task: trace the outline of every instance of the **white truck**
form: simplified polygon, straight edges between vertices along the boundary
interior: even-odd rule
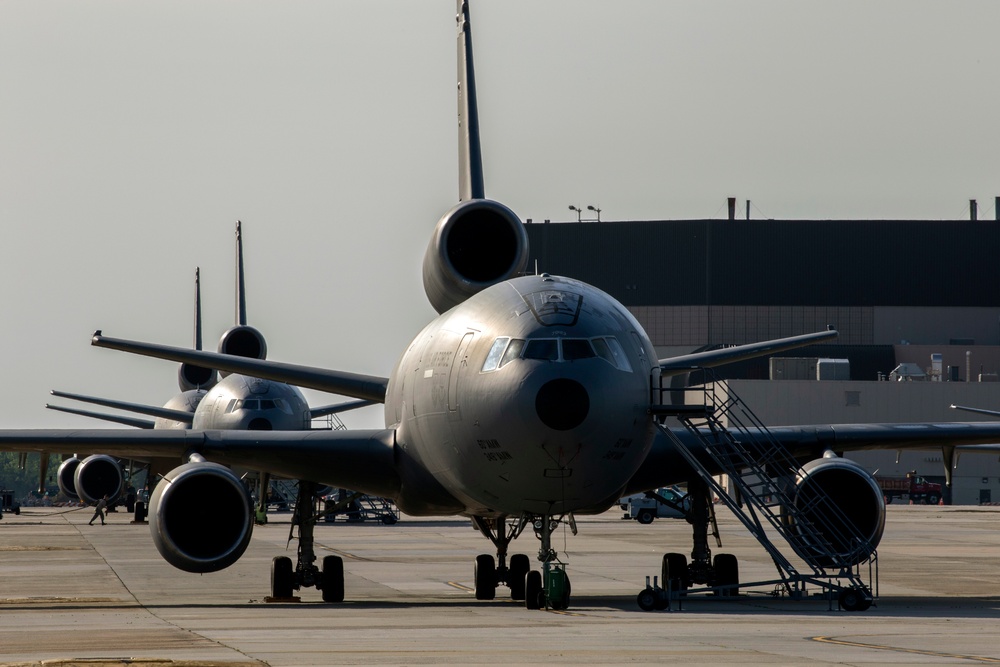
[[[655,518],[684,518],[690,509],[690,500],[684,492],[677,487],[665,487],[651,491],[669,502],[669,504],[662,502],[658,498],[648,496],[644,493],[636,494],[621,498],[618,503],[625,512],[622,519],[633,519],[642,524],[651,524]]]

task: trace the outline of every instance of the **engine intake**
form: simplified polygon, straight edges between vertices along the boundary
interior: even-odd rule
[[[124,474],[118,461],[109,455],[100,454],[87,457],[77,464],[73,473],[74,488],[80,499],[88,503],[95,503],[106,495],[109,504],[113,504],[121,494],[124,486]]]
[[[438,313],[443,313],[478,292],[492,285],[517,276],[526,267],[528,258],[528,239],[521,222],[509,208],[493,200],[475,199],[460,203],[445,214],[438,222],[424,257],[423,268],[423,282],[428,299]]]
[[[63,461],[58,468],[56,477],[58,486],[61,494],[71,499],[78,499],[79,497],[75,487],[74,474],[76,469],[80,463],[80,459],[74,456]]]
[[[150,527],[154,543],[161,556],[172,565],[184,571],[202,573],[218,571],[235,563],[245,551],[252,535],[253,521],[252,502],[248,492],[237,476],[227,468],[218,464],[202,462],[192,462],[173,469],[160,481],[150,499],[149,514]]]
[[[237,325],[227,330],[221,337],[218,349],[219,353],[255,359],[265,359],[267,354],[266,342],[262,333],[255,328],[247,325]],[[219,371],[222,377],[227,377],[230,373],[226,371]]]
[[[883,493],[872,476],[857,463],[831,454],[803,465],[801,476],[796,481],[795,506],[814,529],[820,531],[826,546],[800,546],[795,549],[802,558],[822,566],[832,566],[844,561],[852,565],[863,561],[873,554],[883,534],[885,519],[885,505]],[[806,528],[799,527],[800,535],[806,534]]]
[[[191,364],[184,363],[180,365],[178,372],[178,383],[182,392],[194,390],[207,390],[214,386],[218,380],[218,376],[215,370]]]

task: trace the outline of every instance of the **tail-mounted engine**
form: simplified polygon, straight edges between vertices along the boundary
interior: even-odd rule
[[[169,472],[158,484],[150,500],[149,521],[154,544],[164,559],[181,570],[198,573],[213,572],[226,568],[238,560],[247,548],[252,534],[253,522],[252,502],[247,489],[234,473],[222,465],[200,461],[184,464]]]
[[[218,375],[215,370],[191,364],[184,363],[180,365],[178,372],[178,383],[182,392],[193,390],[207,390],[213,387],[218,381]]]
[[[221,337],[218,349],[219,353],[255,359],[265,359],[267,354],[266,342],[262,333],[255,328],[247,325],[237,325],[227,330]],[[219,373],[224,377],[230,373],[224,371]]]
[[[804,547],[797,549],[802,557],[824,566],[832,566],[838,563],[855,564],[863,561],[873,554],[883,534],[885,518],[885,505],[883,493],[874,479],[864,468],[850,460],[833,456],[814,460],[803,466],[801,475],[796,481],[795,506],[802,517],[821,533],[826,546]],[[807,531],[799,526],[800,535]]]
[[[524,271],[528,258],[528,239],[521,222],[509,208],[495,201],[483,199],[472,199],[459,204],[446,213],[437,224],[424,258],[423,267],[423,280],[426,294],[431,304],[438,313],[443,313],[471,296],[492,285],[514,277]]]

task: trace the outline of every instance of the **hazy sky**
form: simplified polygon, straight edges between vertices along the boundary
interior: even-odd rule
[[[206,348],[233,322],[233,224],[245,223],[249,322],[266,334],[271,358],[385,376],[415,332],[433,316],[420,284],[419,266],[433,224],[457,200],[454,0],[192,1],[148,2],[0,0],[0,276],[3,288],[1,427],[97,426],[101,423],[43,410],[52,388],[160,405],[177,392],[175,364],[89,347],[91,332],[179,345],[192,343],[193,273],[202,267]],[[575,220],[567,205],[600,206],[605,220],[723,217],[727,195],[752,200],[757,218],[965,218],[971,197],[979,200],[980,218],[994,218],[993,198],[1000,194],[1000,42],[999,2],[842,1],[480,0],[472,6],[487,193],[527,219]],[[351,427],[381,426],[381,409],[369,408],[344,418]],[[340,399],[310,393],[314,405]]]

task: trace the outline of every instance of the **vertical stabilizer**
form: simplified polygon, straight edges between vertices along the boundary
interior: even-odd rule
[[[246,326],[247,322],[246,311],[246,302],[244,276],[243,253],[241,226],[241,222],[237,220],[236,227],[236,240],[237,256],[236,260],[237,276],[236,286],[237,292],[236,306],[237,310],[236,315],[236,324],[239,326]]]
[[[472,199],[481,199],[485,198],[481,150],[473,58],[472,39],[468,0],[458,0],[456,18],[458,25],[458,119],[459,141],[459,200],[464,201]]]
[[[194,329],[194,346],[196,350],[202,350],[202,317],[201,304],[200,281],[200,267],[196,267],[195,288],[195,306]]]

